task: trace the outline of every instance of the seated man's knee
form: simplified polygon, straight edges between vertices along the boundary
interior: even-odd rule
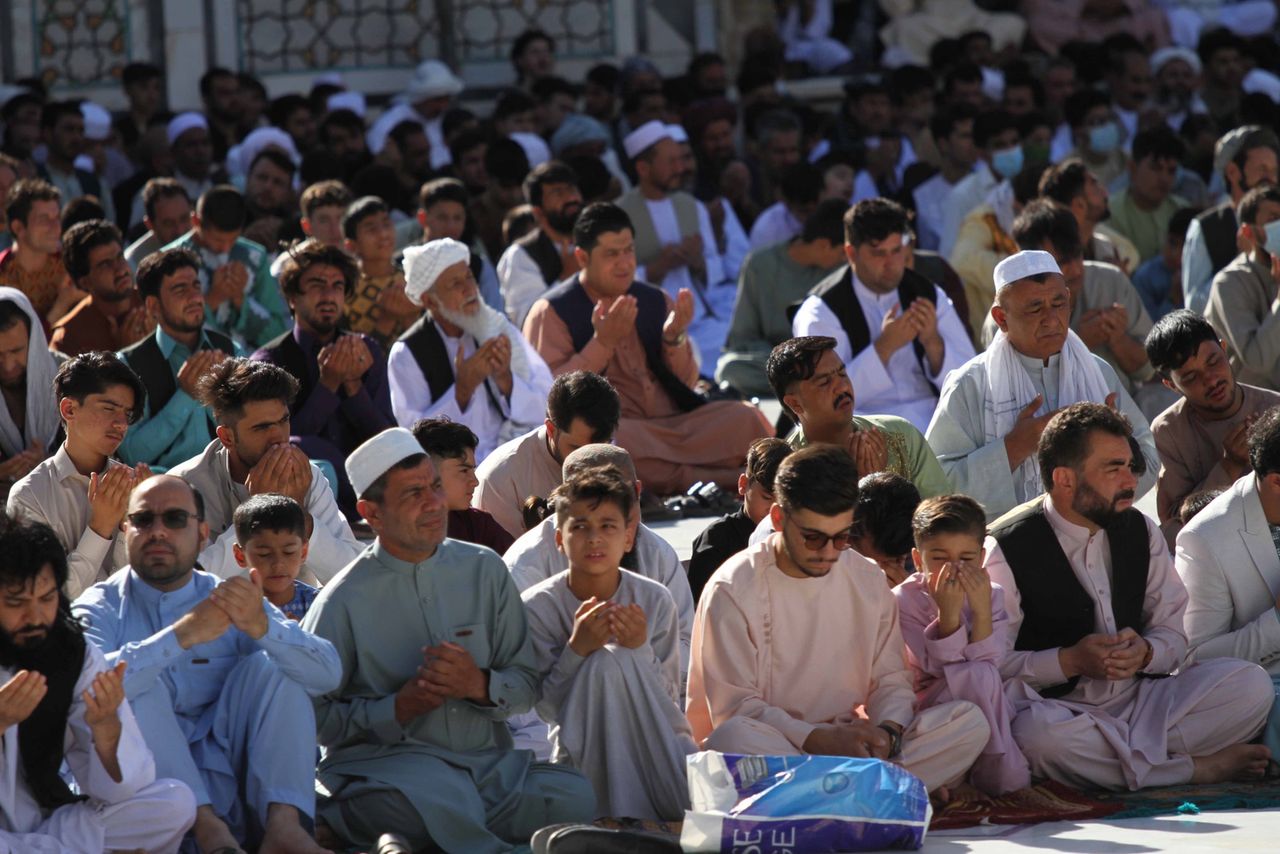
[[[544,824],[590,822],[595,814],[596,796],[590,782],[580,773],[568,767],[553,765],[542,765],[536,775],[530,775],[536,783],[532,791],[526,790],[525,797],[540,798],[544,804],[545,814]]]
[[[979,749],[986,744],[989,739],[991,730],[990,724],[983,712],[977,705],[967,701],[958,701],[959,708],[955,711],[951,720],[956,729],[956,742],[975,746]]]
[[[347,841],[357,846],[371,848],[383,833],[394,832],[404,837],[414,851],[435,850],[435,845],[414,804],[399,791],[389,789],[362,793],[348,798],[329,800],[318,811],[316,815]]]

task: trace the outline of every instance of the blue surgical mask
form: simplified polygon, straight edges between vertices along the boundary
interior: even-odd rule
[[[1280,254],[1280,220],[1276,220],[1266,224],[1263,228],[1265,235],[1265,250],[1270,254]]]
[[[1091,151],[1098,154],[1107,154],[1115,150],[1120,145],[1120,128],[1116,122],[1112,121],[1100,126],[1094,127],[1089,130],[1089,139],[1088,144]]]
[[[1020,144],[1012,147],[994,152],[991,157],[991,165],[994,171],[1001,177],[1007,179],[1012,179],[1022,170],[1024,163],[1024,153]]]

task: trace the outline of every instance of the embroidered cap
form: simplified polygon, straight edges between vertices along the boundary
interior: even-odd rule
[[[997,292],[1021,280],[1037,275],[1050,273],[1061,274],[1061,270],[1053,256],[1049,252],[1042,250],[1023,250],[1001,261],[996,267],[994,273],[995,288]]]
[[[366,441],[354,450],[346,459],[345,466],[352,488],[358,497],[362,496],[374,482],[399,462],[412,456],[425,453],[423,448],[410,430],[400,427],[395,427],[384,430]]]

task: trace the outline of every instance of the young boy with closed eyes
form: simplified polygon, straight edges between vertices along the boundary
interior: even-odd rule
[[[1013,705],[1005,696],[999,668],[1005,655],[1008,626],[1002,587],[992,583],[984,568],[985,513],[977,502],[965,495],[945,495],[923,500],[911,518],[915,545],[911,555],[917,571],[894,589],[908,661],[913,672],[918,705],[922,709],[953,700],[970,701],[982,710],[990,726],[990,738],[969,774],[973,785],[989,794],[999,795],[1030,785],[1029,764],[1012,737]]]

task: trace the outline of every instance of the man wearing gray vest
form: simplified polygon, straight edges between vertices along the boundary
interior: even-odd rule
[[[658,121],[649,121],[624,138],[625,153],[634,163],[638,185],[618,199],[616,204],[626,212],[635,229],[636,279],[658,286],[674,299],[682,288],[692,291],[695,297],[695,316],[687,331],[699,357],[701,374],[712,375],[726,337],[736,289],[725,278],[710,218],[705,206],[691,195],[678,189],[682,179],[682,153],[668,126]]]

